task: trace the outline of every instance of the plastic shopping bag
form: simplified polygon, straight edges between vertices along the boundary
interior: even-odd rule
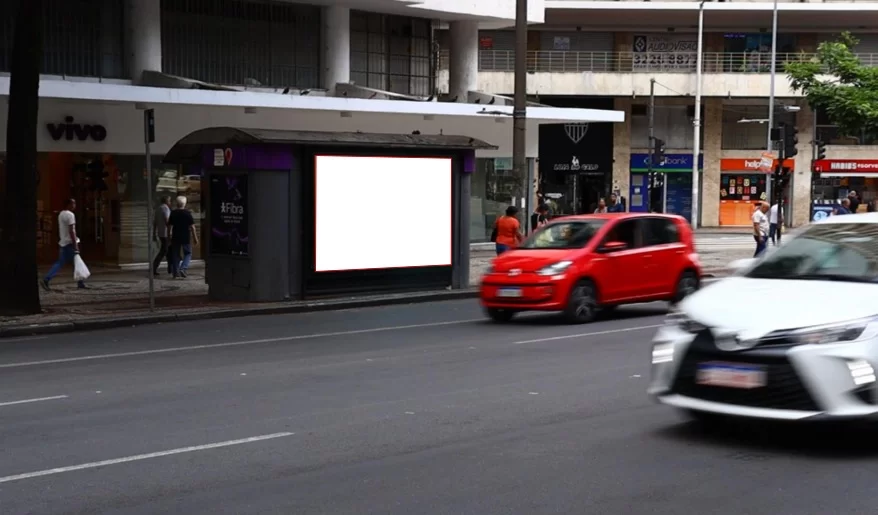
[[[90,277],[90,272],[88,268],[79,254],[74,255],[74,280],[78,282],[86,280]]]

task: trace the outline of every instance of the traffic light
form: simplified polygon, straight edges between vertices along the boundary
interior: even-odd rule
[[[795,126],[789,125],[785,125],[783,133],[783,148],[784,150],[783,154],[785,159],[789,159],[795,157],[798,153],[797,147],[798,141],[797,135],[799,131]]]
[[[655,157],[655,161],[658,166],[661,166],[665,164],[665,143],[662,139],[654,138],[654,150],[653,154]]]
[[[91,191],[106,191],[108,187],[104,179],[110,175],[104,171],[103,163],[99,160],[94,160],[89,162],[87,166],[86,177],[88,181],[88,186]]]
[[[826,158],[826,142],[820,140],[815,141],[816,149],[816,160],[822,160]]]

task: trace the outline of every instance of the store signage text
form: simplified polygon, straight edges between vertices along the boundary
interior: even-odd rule
[[[660,171],[670,171],[674,170],[687,171],[691,171],[692,167],[692,154],[666,154],[664,163],[654,165],[653,168]],[[650,158],[649,154],[632,154],[630,160],[630,167],[631,171],[645,171],[649,169]],[[698,169],[703,168],[703,155],[699,155]]]
[[[830,172],[878,172],[878,160],[818,160],[814,162],[814,171],[823,173]]]
[[[53,140],[58,141],[63,138],[70,142],[77,138],[80,141],[85,141],[89,139],[98,142],[105,140],[107,136],[107,132],[106,128],[98,124],[92,125],[75,123],[73,116],[66,116],[63,123],[58,124],[50,123],[46,125],[48,132]]]
[[[766,173],[762,171],[762,159],[758,158],[752,159],[722,159],[720,165],[722,171],[733,171],[737,172],[744,171],[752,171],[762,173]],[[784,162],[784,167],[792,169],[794,166],[794,160],[789,159]],[[777,159],[774,159],[773,167],[777,165]]]

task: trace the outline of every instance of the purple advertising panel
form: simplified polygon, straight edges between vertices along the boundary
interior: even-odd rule
[[[242,172],[237,174],[215,174],[210,177],[210,221],[211,225],[210,238],[210,254],[232,256],[249,256],[248,203],[248,176]]]
[[[217,169],[222,168],[237,170],[247,169],[252,170],[283,170],[288,171],[293,169],[293,156],[292,149],[288,146],[251,145],[253,146],[204,147],[202,161],[205,167]]]

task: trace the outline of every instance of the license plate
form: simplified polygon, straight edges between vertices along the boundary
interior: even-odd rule
[[[765,387],[767,378],[764,370],[761,366],[735,363],[721,363],[712,362],[698,364],[696,379],[697,384],[730,388],[749,389]]]
[[[502,288],[497,290],[497,296],[503,298],[517,298],[522,297],[522,290],[519,288]]]

